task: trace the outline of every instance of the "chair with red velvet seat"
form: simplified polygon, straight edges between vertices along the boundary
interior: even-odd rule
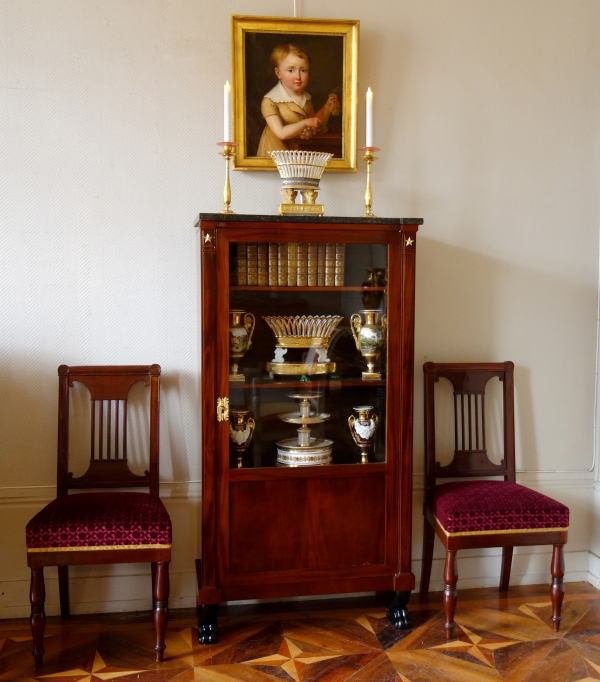
[[[503,547],[500,592],[508,589],[514,546],[552,544],[550,597],[552,605],[554,632],[559,630],[564,589],[564,564],[563,547],[567,540],[569,509],[558,501],[515,483],[515,456],[513,363],[460,363],[446,364],[427,362],[424,366],[426,496],[422,570],[420,592],[427,595],[429,588],[435,533],[439,537],[446,551],[444,574],[445,591],[443,597],[446,637],[452,638],[457,594],[456,552],[460,549]],[[449,464],[442,466],[436,459],[434,395],[435,385],[442,377],[452,384],[454,396],[454,455]],[[503,459],[498,465],[489,459],[486,447],[485,400],[486,385],[493,377],[502,381],[503,429]],[[465,480],[437,484],[437,479],[469,478],[486,476],[487,480]],[[488,480],[500,476],[504,480]]]
[[[46,617],[44,610],[45,592],[43,570],[44,566],[58,566],[61,617],[69,618],[68,565],[151,562],[152,574],[156,662],[163,661],[168,613],[169,578],[168,569],[171,556],[171,520],[159,496],[159,444],[160,366],[89,366],[71,367],[63,365],[58,368],[59,382],[57,496],[27,524],[26,535],[28,565],[31,569],[31,623],[35,669],[41,668],[44,654],[43,640]],[[77,478],[69,471],[69,417],[70,392],[77,381],[89,390],[91,405],[90,463],[85,473]],[[133,474],[128,465],[127,448],[132,440],[127,433],[128,395],[131,387],[141,381],[150,391],[150,415],[145,420],[149,437],[149,469],[142,475]],[[147,488],[150,492],[114,491],[122,488]],[[92,489],[103,491],[69,494],[69,490],[86,491]]]

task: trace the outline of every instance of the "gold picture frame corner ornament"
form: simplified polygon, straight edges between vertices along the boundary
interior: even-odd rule
[[[324,19],[231,15],[231,42],[233,121],[234,138],[239,145],[233,160],[233,170],[276,171],[276,165],[268,154],[271,146],[312,151],[330,151],[334,154],[325,172],[357,172],[357,121],[358,99],[359,20],[341,19]],[[272,94],[276,102],[265,96],[282,86],[274,66],[270,62],[276,46],[294,44],[308,57],[309,68],[306,92],[302,89],[299,96],[309,95],[302,106]],[[327,118],[319,128],[306,126],[300,135],[282,142],[275,139],[275,133],[269,131],[263,112],[263,104],[279,116],[284,125],[313,117]]]

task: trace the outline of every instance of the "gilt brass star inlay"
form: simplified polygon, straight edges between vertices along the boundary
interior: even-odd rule
[[[115,680],[122,677],[137,675],[147,672],[146,670],[119,668],[107,666],[98,652],[96,652],[91,672],[78,668],[42,676],[38,679],[53,682],[62,682],[62,680],[73,682],[90,682]]]
[[[464,634],[460,636],[457,640],[446,642],[436,646],[430,647],[430,650],[454,651],[470,655],[489,667],[494,667],[493,651],[521,643],[517,640],[495,639],[486,639],[472,632],[463,625],[459,625]]]
[[[406,243],[407,246],[411,246],[414,242],[414,241],[411,237],[407,238],[405,243]]]
[[[209,243],[212,242],[212,237],[209,232],[205,233],[204,241],[205,243]]]
[[[338,658],[340,654],[329,654],[317,652],[305,652],[301,650],[299,646],[285,636],[277,653],[245,661],[245,665],[250,665],[273,666],[282,668],[285,672],[297,682],[301,682],[306,672],[307,666],[334,658]]]

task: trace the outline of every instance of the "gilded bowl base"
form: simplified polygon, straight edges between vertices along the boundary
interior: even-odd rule
[[[245,375],[241,374],[230,374],[229,377],[229,381],[245,381]]]
[[[362,372],[362,378],[364,381],[373,380],[379,380],[383,377],[382,376],[380,372],[372,372],[366,371],[368,372]]]
[[[317,215],[321,216],[324,215],[324,205],[320,204],[300,204],[292,203],[288,204],[282,202],[279,206],[279,215],[293,215],[304,214]]]
[[[314,363],[301,363],[269,362],[267,366],[268,371],[273,374],[282,375],[324,374],[331,373],[336,371],[336,364],[332,362]]]

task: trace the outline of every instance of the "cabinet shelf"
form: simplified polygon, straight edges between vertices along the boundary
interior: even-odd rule
[[[351,464],[335,464],[317,467],[270,467],[248,468],[229,468],[229,481],[261,481],[295,479],[329,478],[344,477],[367,477],[387,473],[387,462],[371,462],[366,464],[355,463]]]
[[[257,380],[249,382],[230,381],[230,390],[237,388],[250,389],[255,388],[276,389],[299,388],[343,387],[360,386],[366,387],[373,386],[386,386],[386,379],[365,381],[359,378],[354,379],[328,380],[320,380],[316,379],[308,382],[294,381],[267,381]]]
[[[388,287],[373,287],[351,286],[277,286],[273,285],[269,286],[249,285],[232,285],[228,288],[232,291],[280,291],[284,292],[295,291],[324,291],[354,291],[358,292],[367,291],[371,292],[380,291],[386,291]]]

